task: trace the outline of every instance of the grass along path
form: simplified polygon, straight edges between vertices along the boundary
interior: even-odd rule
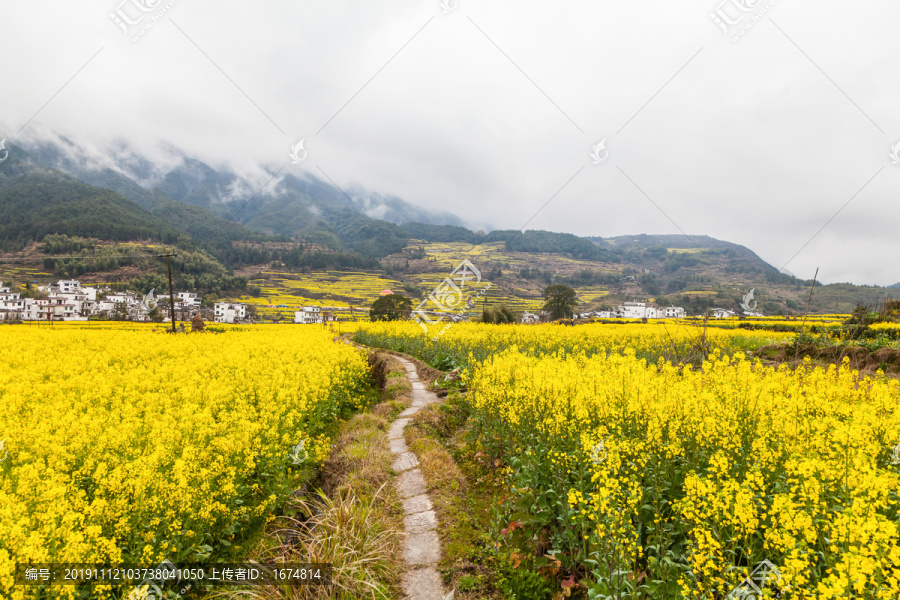
[[[397,358],[407,371],[407,376],[412,385],[412,403],[390,426],[387,435],[391,451],[396,457],[392,465],[393,470],[399,474],[396,484],[399,495],[403,499],[404,527],[407,536],[404,544],[403,559],[407,567],[401,583],[406,600],[434,600],[438,598],[453,598],[453,591],[445,595],[437,565],[441,557],[440,541],[437,532],[437,520],[424,478],[420,469],[418,458],[408,447],[404,438],[404,429],[411,421],[411,417],[429,405],[439,401],[438,397],[432,392],[428,391],[418,375],[415,365],[407,359]]]
[[[470,443],[470,425],[464,396],[457,392],[459,381],[413,357],[397,352],[368,348],[374,377],[384,392],[385,401],[374,410],[386,421],[378,447],[386,446],[393,457],[390,469],[397,475],[391,492],[401,503],[404,542],[398,548],[394,563],[406,570],[399,574],[403,600],[498,600],[504,596],[503,567],[513,567],[500,559],[494,546],[501,533],[492,526],[492,509],[505,489],[501,469],[489,468]],[[529,596],[518,594],[524,600]]]

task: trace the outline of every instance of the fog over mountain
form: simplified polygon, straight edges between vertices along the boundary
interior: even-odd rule
[[[818,266],[821,281],[888,285],[900,280],[899,254],[900,122],[900,80],[896,76],[898,4],[887,2],[759,3],[745,12],[728,2],[567,3],[561,6],[526,0],[484,3],[395,0],[366,4],[273,2],[261,7],[234,2],[89,1],[76,4],[52,0],[4,6],[6,58],[0,63],[0,136],[12,152],[58,135],[70,140],[69,169],[126,176],[147,191],[156,187],[199,204],[310,196],[303,185],[324,191],[375,218],[464,224],[474,229],[537,229],[603,237],[639,234],[708,235],[747,246],[772,265],[810,279]],[[237,218],[253,226],[252,202]],[[320,209],[313,201],[305,206],[313,218]],[[302,139],[302,153],[289,156]]]
[[[111,189],[146,207],[161,201],[161,196],[210,209],[229,219],[252,224],[252,214],[266,204],[294,199],[293,210],[307,212],[294,215],[310,218],[321,217],[324,204],[343,206],[375,219],[387,220],[398,224],[412,221],[446,225],[462,225],[462,220],[447,211],[433,211],[408,203],[397,197],[385,196],[357,187],[344,190],[310,173],[295,174],[282,172],[273,176],[261,170],[254,172],[235,172],[226,163],[214,168],[170,147],[167,155],[156,154],[152,160],[121,142],[104,149],[81,145],[57,133],[26,141],[21,147],[44,165],[60,170],[90,184]]]

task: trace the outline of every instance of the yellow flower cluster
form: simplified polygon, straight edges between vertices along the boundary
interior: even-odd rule
[[[638,356],[655,360],[660,356],[674,360],[681,360],[700,346],[711,348],[752,350],[765,345],[793,339],[794,333],[785,332],[715,329],[703,330],[702,324],[687,324],[673,319],[655,323],[613,324],[593,323],[574,326],[550,325],[490,325],[464,322],[453,324],[435,342],[431,338],[444,324],[432,326],[435,331],[426,336],[420,326],[413,322],[383,322],[360,324],[355,338],[362,343],[414,354],[432,363],[445,357],[450,360],[449,367],[465,367],[471,353],[479,362],[507,348],[516,347],[523,353],[539,355],[563,351],[570,354],[582,352],[587,354],[617,352],[632,348]]]
[[[796,369],[766,367],[738,352],[729,358],[716,352],[701,368],[675,366],[661,359],[653,364],[636,357],[634,350],[589,356],[581,351],[530,356],[511,349],[471,366],[469,399],[484,442],[515,467],[513,486],[535,490],[535,512],[546,497],[561,498],[551,539],[560,556],[572,557],[607,589],[629,585],[640,573],[648,580],[677,582],[663,597],[722,598],[765,559],[780,569],[781,582],[769,581],[768,595],[780,591],[790,598],[900,598],[900,531],[898,527],[900,468],[900,391],[897,380],[862,377],[846,365],[824,369],[806,365]],[[537,329],[551,340],[574,329],[542,327]],[[454,327],[449,335],[482,334],[479,330]]]
[[[198,562],[217,556],[252,532],[301,479],[304,467],[325,459],[336,418],[359,402],[358,386],[367,373],[364,357],[348,345],[333,343],[330,334],[317,327],[285,326],[227,328],[227,332],[178,335],[156,333],[153,326],[91,327],[57,324],[53,327],[3,327],[0,331],[0,438],[8,455],[0,464],[0,597],[20,600],[36,588],[13,586],[15,563],[104,563],[154,566],[163,560]],[[302,439],[304,447],[295,466],[291,451]],[[77,593],[72,585],[53,588],[62,595]],[[97,587],[91,597],[105,597]]]

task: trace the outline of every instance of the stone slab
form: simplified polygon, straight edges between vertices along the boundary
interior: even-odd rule
[[[405,452],[397,457],[392,464],[392,469],[396,472],[401,472],[410,470],[418,467],[419,463],[415,454],[411,452]]]
[[[404,545],[403,557],[407,564],[412,565],[435,565],[440,559],[440,545],[438,535],[434,530],[407,535]]]
[[[414,405],[417,404],[428,405],[438,401],[438,397],[433,393],[423,389],[421,390],[413,390],[412,395]]]
[[[402,503],[404,514],[409,515],[433,510],[433,506],[429,497],[427,494],[422,494],[416,496],[410,497],[403,500]]]
[[[424,406],[420,404],[413,404],[398,415],[401,417],[409,417],[414,415],[420,411]]]
[[[397,479],[397,489],[402,498],[408,498],[426,493],[427,489],[422,473],[419,469],[415,469],[403,472]]]
[[[437,570],[431,566],[426,568],[411,570],[404,574],[401,581],[402,589],[405,600],[439,600],[444,597],[444,593],[440,576]]]
[[[399,418],[392,423],[388,431],[387,436],[388,440],[403,438],[403,430],[408,423],[412,420],[408,418]]]
[[[409,451],[408,447],[403,437],[389,440],[389,447],[391,452],[395,454],[401,454]]]
[[[435,530],[437,526],[437,520],[434,510],[427,511],[405,516],[403,521],[405,530],[407,534],[416,534],[425,532]]]

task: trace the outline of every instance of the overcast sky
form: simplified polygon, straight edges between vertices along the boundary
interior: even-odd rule
[[[542,229],[605,237],[637,233],[707,235],[746,245],[770,263],[808,279],[819,266],[821,281],[887,285],[900,281],[900,167],[888,156],[900,139],[899,3],[889,0],[850,2],[799,0],[576,1],[472,0],[287,1],[113,0],[18,2],[1,0],[4,29],[0,75],[0,136],[14,143],[52,130],[99,149],[123,140],[140,152],[162,158],[168,144],[211,164],[228,165],[258,180],[284,167],[286,173],[326,175],[343,187],[358,186],[429,208],[452,211],[475,228]],[[292,165],[289,150],[303,138],[305,161]]]

